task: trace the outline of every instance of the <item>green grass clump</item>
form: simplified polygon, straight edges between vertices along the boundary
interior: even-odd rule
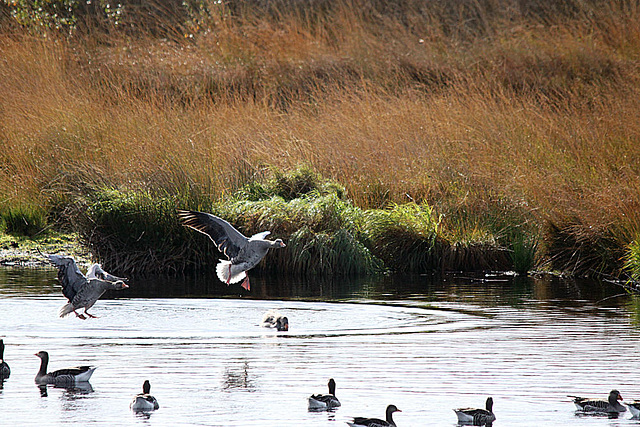
[[[47,215],[43,208],[18,206],[14,208],[6,208],[0,212],[0,230],[10,234],[13,234],[32,237],[41,232],[47,227]]]
[[[538,240],[535,235],[527,235],[519,234],[512,239],[510,255],[514,271],[519,274],[526,274],[536,266],[538,245]]]
[[[122,190],[107,188],[97,190],[87,196],[76,213],[74,226],[79,230],[80,239],[108,269],[132,275],[137,275],[171,273],[211,266],[215,248],[202,247],[197,249],[192,243],[194,235],[179,223],[175,211],[183,204],[178,197],[169,195],[157,196],[143,190]]]
[[[440,220],[431,207],[426,204],[407,203],[403,205],[394,204],[390,209],[376,209],[367,211],[363,225],[368,244],[374,254],[380,258],[390,267],[395,270],[405,272],[425,272],[438,268],[444,242],[438,236],[438,228]]]
[[[254,201],[263,200],[276,196],[288,201],[305,196],[311,193],[316,193],[324,195],[330,194],[334,194],[340,198],[345,197],[345,192],[344,188],[336,182],[326,179],[308,165],[301,165],[289,170],[284,170],[272,168],[268,177],[263,179],[254,179],[247,183],[236,193],[235,198]]]
[[[627,247],[625,256],[624,257],[624,263],[623,268],[629,275],[632,281],[636,282],[640,282],[640,240],[635,239]]]
[[[287,245],[286,250],[272,251],[268,262],[262,263],[265,268],[291,274],[310,274],[343,275],[372,274],[381,270],[382,264],[360,240],[359,224],[363,218],[362,211],[334,193],[323,195],[315,191],[304,196],[287,201],[277,196],[265,200],[255,201],[247,201],[241,200],[214,206],[214,213],[228,220],[248,236],[269,229],[275,237],[283,238]]]

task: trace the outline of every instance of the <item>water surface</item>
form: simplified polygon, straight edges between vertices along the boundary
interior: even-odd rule
[[[495,399],[496,426],[547,426],[638,425],[628,414],[616,419],[577,416],[567,394],[605,397],[612,388],[618,388],[627,401],[640,397],[634,374],[638,363],[638,305],[631,296],[604,299],[620,292],[614,285],[570,281],[521,279],[499,276],[467,277],[459,275],[441,279],[399,276],[355,281],[295,280],[264,281],[253,277],[251,295],[208,278],[169,278],[135,281],[115,299],[100,300],[92,311],[99,319],[57,318],[58,309],[64,304],[54,269],[0,268],[0,335],[7,345],[5,357],[13,372],[0,391],[1,425],[79,425],[342,426],[352,416],[383,416],[386,405],[393,403],[403,410],[394,417],[399,426],[455,426],[454,407],[482,405],[489,394]],[[48,387],[44,395],[33,382],[40,360],[32,354],[46,349],[51,355],[50,370],[81,364],[98,365],[89,387],[79,391]],[[312,393],[325,392],[330,377],[335,378],[342,407],[333,412],[308,413],[306,399]],[[131,397],[140,391],[143,380],[149,379],[162,408],[147,417],[134,416],[128,408]],[[278,332],[258,326],[263,313],[274,307],[289,317],[290,331]],[[171,298],[185,293],[189,298]]]

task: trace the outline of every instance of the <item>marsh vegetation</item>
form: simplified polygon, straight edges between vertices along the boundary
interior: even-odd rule
[[[610,274],[639,276],[640,254],[640,3],[636,0],[606,2],[541,0],[423,1],[256,1],[124,2],[115,12],[98,0],[91,8],[79,1],[49,2],[49,6],[68,3],[67,15],[45,8],[35,12],[27,2],[3,1],[0,37],[0,112],[0,213],[5,232],[35,235],[46,229],[71,231],[110,268],[141,274],[157,268],[177,272],[214,263],[215,248],[182,228],[175,217],[175,208],[206,210],[224,217],[248,234],[267,229],[288,242],[290,250],[279,252],[268,266],[292,273],[331,274],[365,274],[389,269],[419,272],[447,269],[558,270],[579,275]]]

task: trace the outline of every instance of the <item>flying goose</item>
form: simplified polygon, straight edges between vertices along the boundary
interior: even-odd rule
[[[621,404],[617,401],[623,399],[618,390],[613,389],[610,393],[607,399],[592,399],[575,396],[567,396],[574,399],[573,401],[578,410],[586,412],[611,413],[621,413],[626,411],[626,407]]]
[[[329,394],[317,394],[313,395],[308,398],[308,409],[312,411],[323,410],[330,410],[337,407],[341,407],[341,403],[335,395],[336,383],[332,377],[328,382]]]
[[[3,380],[9,378],[11,372],[9,366],[4,360],[3,358],[5,345],[4,344],[3,339],[0,339],[0,380]]]
[[[279,331],[288,331],[289,327],[288,317],[284,316],[274,309],[269,310],[264,314],[261,325],[264,327],[275,328]]]
[[[62,291],[69,303],[62,307],[59,314],[61,318],[73,312],[78,317],[82,319],[86,319],[85,314],[90,317],[94,318],[97,317],[87,312],[107,290],[121,290],[129,287],[123,282],[127,279],[114,276],[104,271],[99,264],[93,264],[89,269],[86,276],[81,273],[74,259],[70,256],[52,255],[45,255],[52,264],[58,268],[58,278],[62,286]],[[84,307],[84,314],[79,314],[75,311]]]
[[[395,412],[403,412],[394,405],[389,405],[386,410],[386,421],[380,419],[374,418],[355,417],[352,422],[346,422],[352,427],[364,427],[362,426],[371,427],[397,427],[393,419],[392,414]]]
[[[493,400],[491,396],[486,399],[486,409],[467,408],[453,409],[458,418],[458,423],[469,424],[477,426],[491,425],[496,418],[493,412]]]
[[[286,246],[280,238],[273,241],[264,239],[271,231],[264,231],[248,238],[241,233],[226,221],[212,214],[194,211],[178,210],[178,216],[184,225],[209,236],[219,250],[229,259],[220,261],[216,268],[218,278],[228,285],[243,280],[241,286],[247,290],[251,290],[247,271],[256,266],[267,253],[270,248],[282,248]]]
[[[159,409],[159,405],[155,397],[149,394],[150,392],[150,382],[146,379],[143,384],[143,392],[134,396],[129,408],[137,412],[150,411]]]
[[[52,384],[62,386],[70,386],[82,382],[87,382],[90,378],[96,368],[89,366],[80,366],[66,369],[62,369],[47,373],[47,367],[49,359],[49,354],[45,351],[41,351],[35,354],[41,359],[40,368],[35,378],[35,381],[37,385]]]

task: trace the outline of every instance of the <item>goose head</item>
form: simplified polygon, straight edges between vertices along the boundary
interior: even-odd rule
[[[492,397],[488,397],[486,401],[486,409],[487,411],[492,413],[493,405],[493,401]]]
[[[285,316],[278,316],[276,320],[276,329],[279,331],[288,331],[289,327],[288,318]]]
[[[393,423],[392,416],[393,413],[398,412],[403,412],[393,404],[388,406],[386,410],[386,418],[387,422],[392,423]]]
[[[618,400],[623,400],[623,399],[619,391],[614,389],[614,390],[611,391],[608,398],[608,402],[612,405],[616,405]]]
[[[117,290],[121,290],[127,288],[129,288],[129,286],[121,280],[118,280],[114,282],[109,282],[108,289]]]
[[[286,247],[286,245],[283,241],[283,240],[279,238],[272,242],[271,248],[282,248]]]

